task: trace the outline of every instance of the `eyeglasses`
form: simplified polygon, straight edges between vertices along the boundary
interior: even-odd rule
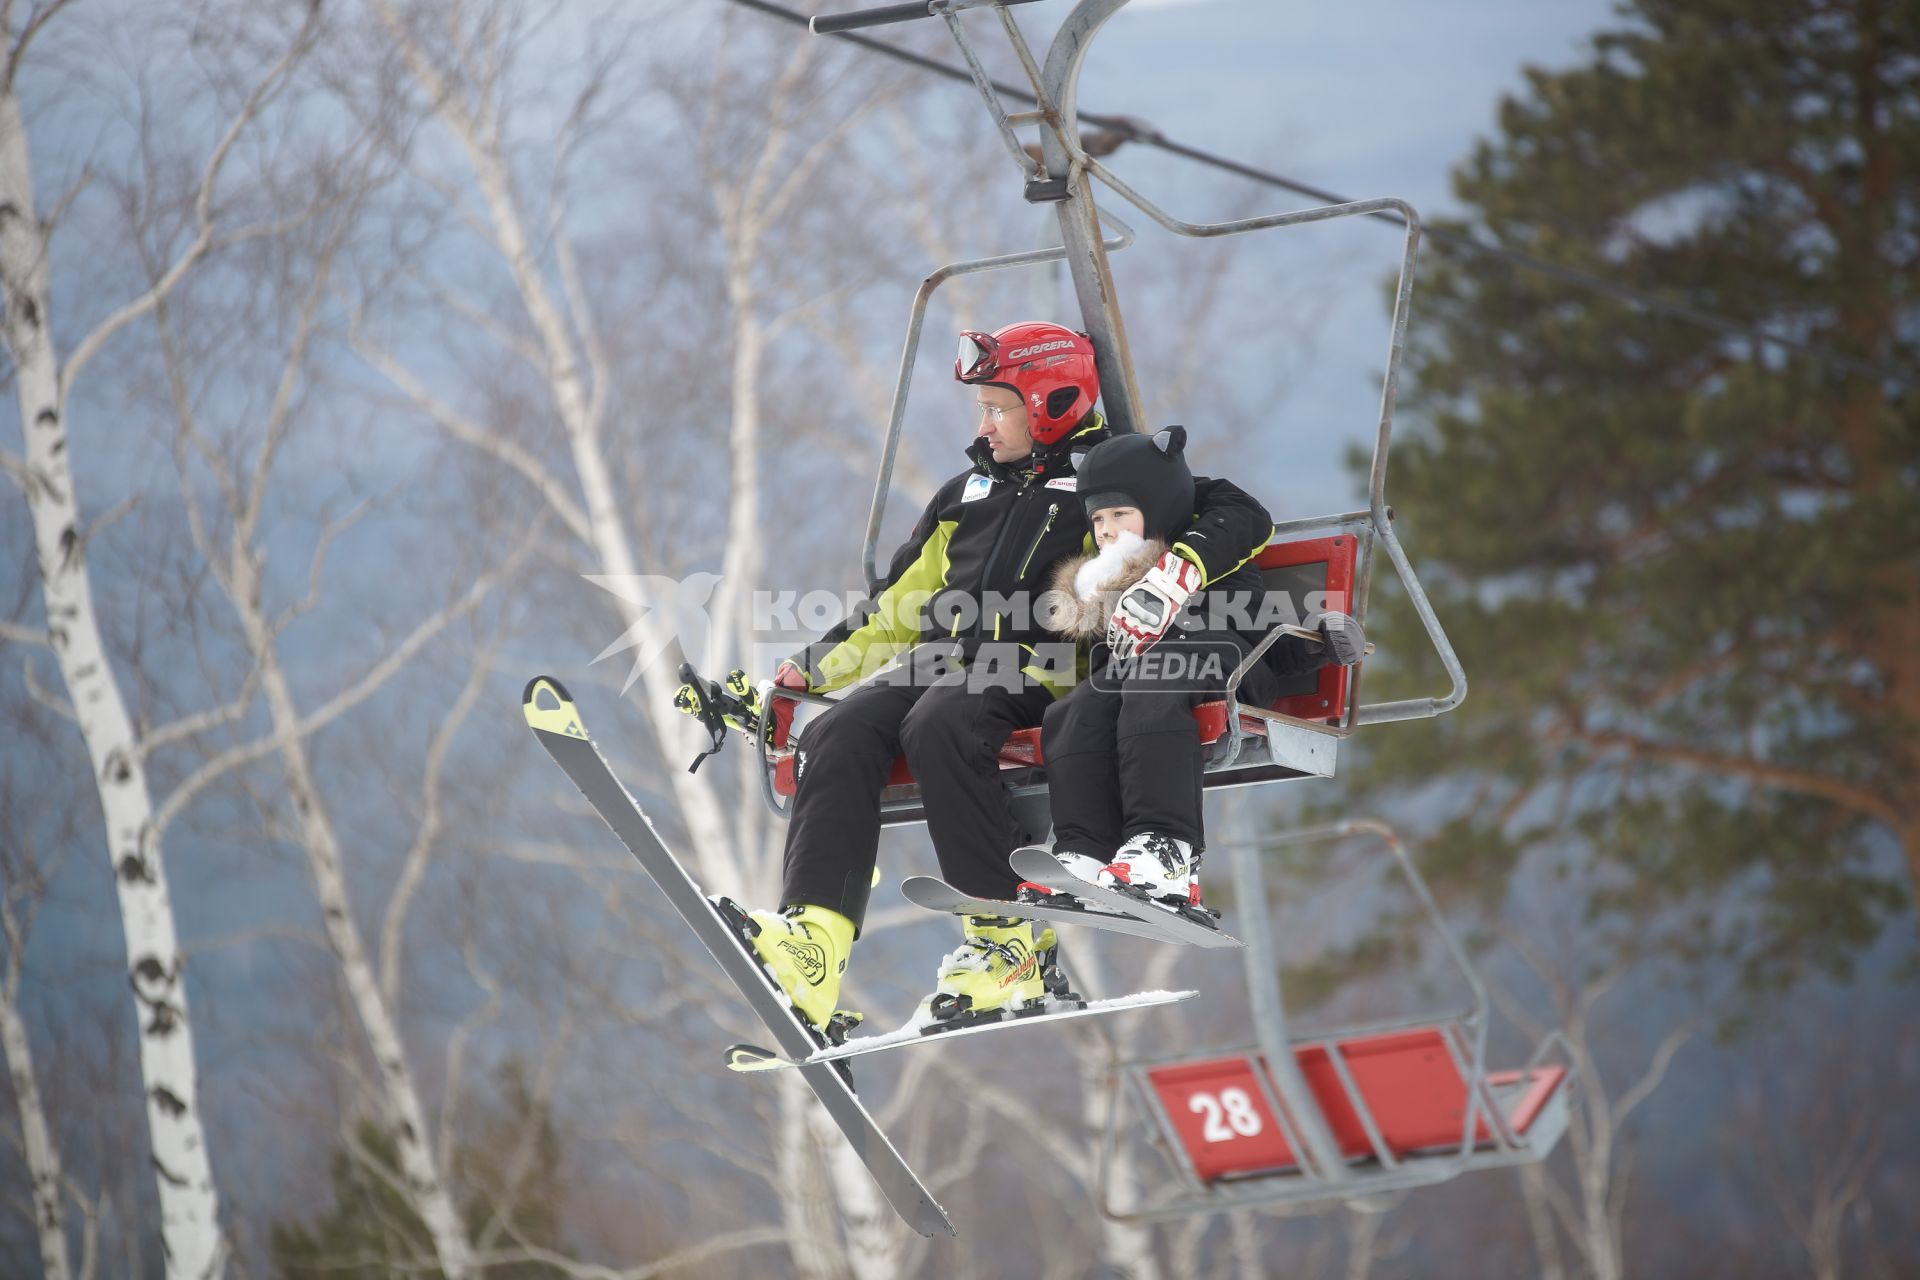
[[[1003,421],[1006,415],[1022,407],[1018,405],[1008,406],[987,404],[983,402],[976,402],[976,406],[982,415],[997,424]]]

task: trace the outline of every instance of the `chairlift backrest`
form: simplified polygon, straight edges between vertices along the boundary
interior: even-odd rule
[[[1256,558],[1268,595],[1296,615],[1288,621],[1304,621],[1322,610],[1353,612],[1358,540],[1352,532],[1327,537],[1270,543]],[[1327,665],[1316,671],[1281,677],[1278,699],[1271,709],[1306,720],[1340,724],[1346,714],[1351,668]]]

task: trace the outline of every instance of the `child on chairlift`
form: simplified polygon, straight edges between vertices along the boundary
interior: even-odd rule
[[[1230,677],[1277,619],[1267,605],[1262,573],[1252,560],[1273,532],[1269,521],[1255,533],[1194,516],[1196,484],[1185,459],[1186,430],[1175,425],[1154,434],[1113,437],[1084,455],[1077,485],[1091,527],[1095,550],[1062,562],[1053,575],[1054,631],[1093,645],[1090,675],[1044,713],[1042,745],[1054,824],[1053,851],[1077,876],[1114,888],[1124,887],[1170,907],[1200,903],[1198,872],[1205,845],[1202,796],[1204,753],[1192,713],[1197,704],[1224,697]],[[1358,622],[1343,612],[1319,616],[1320,644],[1292,635],[1281,638],[1243,676],[1236,695],[1246,705],[1267,706],[1277,696],[1280,676],[1360,659],[1366,645]]]

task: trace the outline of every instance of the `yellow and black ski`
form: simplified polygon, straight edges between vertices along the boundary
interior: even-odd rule
[[[557,680],[540,676],[529,683],[523,695],[523,713],[536,738],[660,888],[665,899],[680,913],[771,1033],[782,1055],[805,1058],[827,1045],[794,1010],[752,953],[733,916],[745,914],[724,899],[710,899],[674,856],[593,743],[572,700]],[[957,1234],[946,1213],[879,1128],[856,1095],[842,1065],[820,1064],[801,1068],[802,1074],[901,1218],[922,1235]]]

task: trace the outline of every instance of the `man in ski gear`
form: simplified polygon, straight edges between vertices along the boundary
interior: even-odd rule
[[[1194,509],[1197,490],[1216,481],[1195,481],[1184,458],[1186,431],[1176,425],[1155,434],[1117,437],[1090,451],[1079,466],[1080,494],[1098,551],[1065,561],[1055,572],[1056,627],[1063,635],[1097,644],[1090,678],[1047,709],[1042,743],[1055,828],[1054,854],[1082,878],[1109,886],[1129,886],[1158,901],[1199,904],[1204,756],[1191,711],[1201,702],[1222,697],[1232,673],[1263,636],[1273,616],[1254,557],[1273,532],[1263,510],[1258,530]],[[1321,644],[1284,636],[1245,675],[1236,696],[1254,706],[1272,703],[1281,675],[1358,660],[1366,647],[1357,620],[1331,611],[1320,618]]]
[[[904,754],[917,782],[944,879],[972,895],[1010,901],[1018,886],[1006,852],[1033,834],[1020,831],[1000,776],[998,750],[1014,729],[1038,726],[1047,708],[1076,678],[1073,650],[1048,632],[1033,607],[1057,562],[1085,550],[1090,535],[1074,479],[1078,460],[1110,433],[1095,405],[1099,392],[1093,349],[1087,337],[1050,323],[1025,322],[992,333],[964,332],[954,377],[974,389],[979,420],[968,469],[941,485],[896,553],[874,597],[779,669],[776,685],[822,693],[867,681],[810,721],[797,750],[795,795],[785,854],[781,913],[757,912],[755,950],[816,1026],[830,1013],[870,894],[880,828],[880,797],[895,757]],[[979,1013],[1038,1000],[1053,939],[1024,921],[967,916],[962,946],[941,964],[936,994],[941,1014]],[[1259,504],[1228,484],[1206,495],[1209,517],[1237,525],[1259,520],[1262,540],[1271,526]],[[769,715],[792,717],[791,700],[775,697]]]

